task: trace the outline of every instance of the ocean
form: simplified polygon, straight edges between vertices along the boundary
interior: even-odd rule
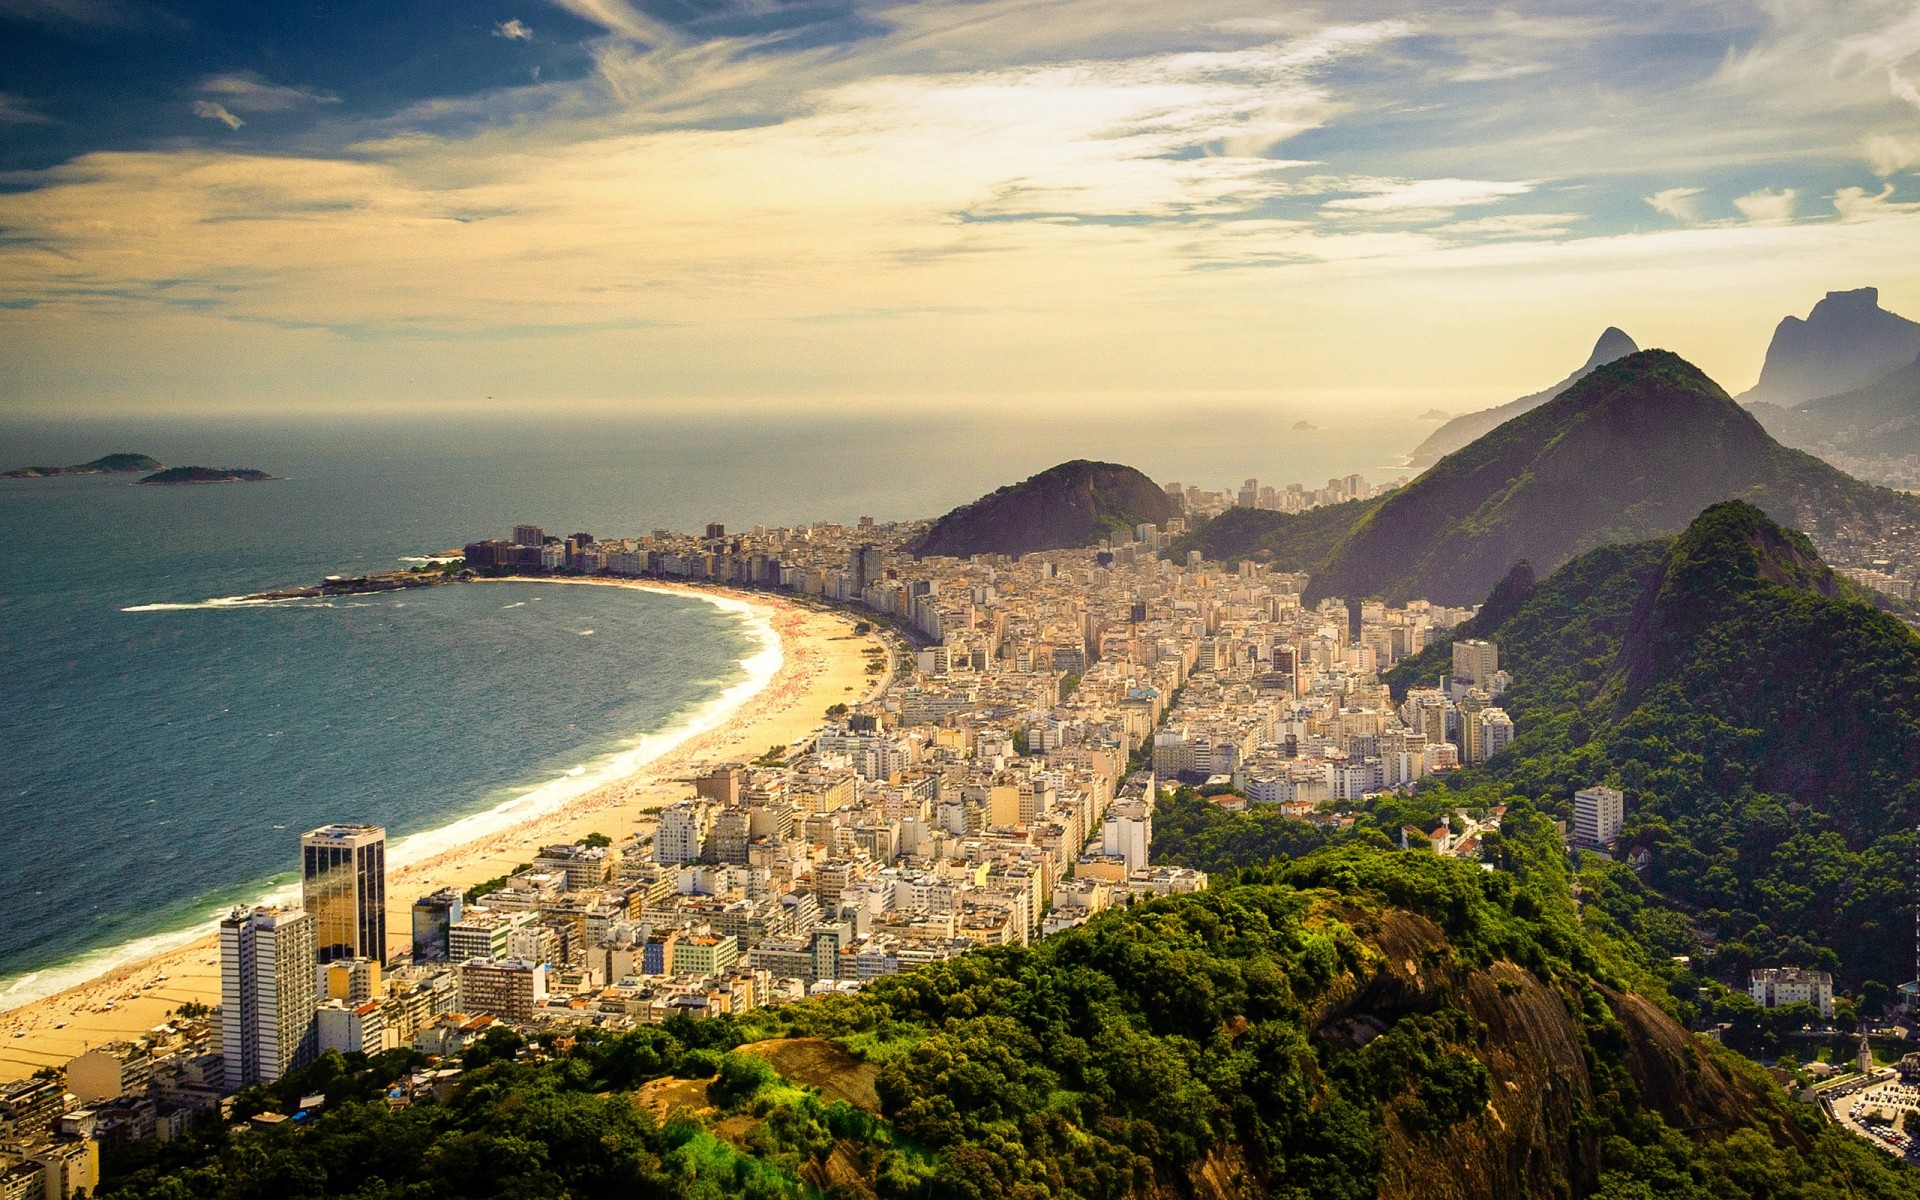
[[[1316,431],[1293,430],[1296,413],[1231,408],[955,417],[923,412],[793,417],[735,412],[693,418],[629,417],[33,421],[0,417],[0,467],[81,462],[114,451],[146,452],[171,465],[254,466],[282,478],[269,483],[137,488],[129,475],[0,482],[0,525],[14,546],[0,561],[0,1009],[28,1001],[146,952],[293,881],[298,833],[328,821],[375,821],[413,853],[615,773],[765,669],[764,631],[702,600],[621,590],[516,583],[268,605],[207,607],[206,600],[383,569],[530,521],[558,534],[640,535],[653,529],[927,517],[1073,456],[1129,462],[1157,479],[1227,488],[1248,477],[1313,485],[1355,471],[1381,481],[1432,426],[1399,414],[1313,413]]]

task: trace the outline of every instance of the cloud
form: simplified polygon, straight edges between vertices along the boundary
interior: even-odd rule
[[[138,16],[128,5],[116,0],[0,0],[0,18],[25,21],[55,26],[123,27],[137,23]]]
[[[1862,152],[1875,174],[1883,178],[1920,163],[1920,141],[1887,134],[1870,134],[1863,139]]]
[[[1551,65],[1543,63],[1522,63],[1518,64],[1476,64],[1452,73],[1446,77],[1452,82],[1463,83],[1496,82],[1521,78],[1544,73],[1554,69]]]
[[[331,104],[340,102],[337,96],[301,88],[274,84],[255,72],[239,71],[207,76],[196,87],[202,95],[216,98],[216,107],[252,113],[285,111],[317,104]],[[216,115],[195,109],[198,115],[210,117]]]
[[[1511,334],[1480,351],[1482,365],[1520,362],[1553,324],[1663,316],[1677,350],[1707,322],[1740,371],[1759,362],[1753,333],[1839,279],[1876,269],[1889,297],[1920,295],[1919,218],[1867,187],[1864,166],[1832,159],[1885,122],[1877,165],[1915,162],[1883,62],[1830,72],[1834,46],[1916,0],[1872,0],[1872,11],[1756,6],[1622,5],[1540,17],[1380,0],[1404,19],[1318,27],[1310,9],[1255,0],[1189,0],[1177,13],[1147,0],[851,0],[855,37],[830,20],[769,32],[734,5],[658,6],[643,0],[555,0],[528,11],[544,43],[583,36],[595,70],[540,84],[429,98],[369,117],[359,96],[330,122],[255,117],[334,103],[325,94],[228,71],[179,98],[249,138],[85,156],[0,191],[0,336],[39,355],[48,380],[72,379],[97,328],[180,335],[182,371],[229,345],[290,398],[329,387],[339,364],[401,364],[425,338],[499,347],[453,359],[423,350],[419,372],[541,371],[539,389],[640,401],[681,388],[826,394],[846,379],[909,393],[950,377],[961,387],[1132,376],[1145,388],[1190,375],[1257,389],[1283,374],[1313,381],[1418,373],[1395,356],[1355,353],[1356,331],[1403,319],[1456,372],[1463,288]],[[1741,222],[1723,205],[1769,177],[1811,200],[1796,222],[1791,192],[1743,196]],[[640,10],[726,12],[670,32]],[[1548,67],[1535,85],[1467,83],[1509,72],[1508,63]],[[0,386],[28,395],[24,354],[0,360]],[[1754,48],[1723,73],[1701,42]],[[864,319],[847,314],[898,314],[884,339]],[[514,41],[521,19],[481,27]]]
[[[1901,75],[1897,68],[1889,67],[1888,72],[1890,86],[1893,96],[1920,110],[1920,90],[1912,81]]]
[[[1769,188],[1763,188],[1736,199],[1732,202],[1748,221],[1755,223],[1783,223],[1791,220],[1794,213],[1797,196],[1795,189],[1789,188],[1776,192]]]
[[[1456,208],[1489,204],[1532,191],[1536,182],[1484,181],[1450,178],[1410,180],[1385,180],[1359,184],[1353,190],[1368,190],[1371,194],[1328,201],[1323,208],[1336,213],[1390,214],[1412,216],[1449,213]]]
[[[533,37],[533,30],[517,18],[494,25],[493,36],[513,40],[524,40],[531,41]]]
[[[53,123],[51,118],[40,112],[26,99],[16,95],[0,92],[0,125],[24,125]]]
[[[1555,237],[1564,235],[1584,220],[1581,213],[1525,213],[1499,215],[1440,225],[1433,232],[1463,237],[1490,238],[1533,237]]]
[[[675,45],[681,40],[672,28],[645,15],[624,0],[550,0],[558,7],[580,18],[600,26],[615,35],[652,46]]]
[[[1838,189],[1832,198],[1835,209],[1842,221],[1867,219],[1898,213],[1920,211],[1920,205],[1893,203],[1892,198],[1896,189],[1892,183],[1886,183],[1878,194],[1872,194],[1860,187],[1849,187]]]
[[[218,121],[224,124],[231,130],[238,130],[247,123],[220,103],[203,100],[193,101],[191,108],[194,115],[201,118]]]
[[[1670,187],[1644,198],[1645,202],[1661,214],[1682,222],[1693,223],[1699,220],[1698,198],[1704,189],[1696,187]]]

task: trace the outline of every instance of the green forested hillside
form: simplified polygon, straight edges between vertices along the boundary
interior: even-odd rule
[[[1749,504],[1711,507],[1677,539],[1600,550],[1576,559],[1499,613],[1485,612],[1461,632],[1495,640],[1516,683],[1504,701],[1520,729],[1512,750],[1461,782],[1494,781],[1565,807],[1576,787],[1611,781],[1627,791],[1630,812],[1624,840],[1652,852],[1648,883],[1717,949],[1723,966],[1784,962],[1837,969],[1848,982],[1900,983],[1911,975],[1911,870],[1914,824],[1920,820],[1920,637],[1827,570],[1802,536],[1782,529]],[[1445,671],[1446,645],[1397,665],[1388,680],[1397,690]]]
[[[115,1162],[102,1195],[134,1198],[818,1196],[933,1197],[1647,1197],[1889,1197],[1917,1195],[1914,1173],[1821,1122],[1734,1055],[1688,1036],[1634,987],[1642,977],[1631,956],[1579,927],[1552,825],[1521,805],[1509,817],[1500,873],[1420,854],[1350,844],[1223,879],[1213,891],[1135,904],[1030,947],[980,952],[871,984],[861,995],[546,1045],[539,1061],[514,1061],[512,1038],[498,1034],[469,1052],[468,1069],[449,1097],[388,1113],[381,1086],[409,1066],[408,1054],[327,1059],[305,1075],[242,1097],[242,1112],[323,1091],[329,1100],[318,1117],[265,1132],[210,1131]],[[828,1038],[869,1061],[823,1074],[781,1058],[766,1037]],[[806,1083],[868,1101],[829,1100]]]
[[[1179,511],[1166,492],[1141,472],[1120,464],[1075,460],[1054,466],[1017,484],[1008,485],[939,517],[907,549],[916,556],[967,557],[978,554],[1020,555],[1045,550],[1094,546],[1103,538],[1119,534],[1129,538],[1138,524],[1164,525]]]
[[[1174,542],[1169,551],[1174,559],[1183,561],[1189,551],[1198,550],[1209,560],[1231,564],[1247,559],[1259,561],[1278,571],[1312,571],[1318,569],[1336,543],[1380,500],[1374,499],[1327,505],[1292,514],[1254,508],[1233,508],[1203,523]]]

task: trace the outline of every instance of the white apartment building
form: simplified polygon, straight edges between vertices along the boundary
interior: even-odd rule
[[[259,908],[251,910],[235,909],[220,925],[222,998],[221,1041],[227,1086],[234,1089],[252,1083],[277,1081],[284,1073],[310,1062],[315,1052],[316,973],[315,924],[311,914],[297,910]]]
[[[1576,791],[1574,803],[1573,837],[1576,847],[1601,848],[1611,846],[1618,837],[1624,819],[1624,795],[1617,790],[1602,785]]]
[[[683,801],[662,809],[654,837],[654,860],[664,865],[677,865],[701,858],[711,827],[711,806],[693,801]]]
[[[1495,643],[1477,639],[1461,639],[1453,644],[1453,677],[1468,683],[1471,687],[1491,690],[1494,675],[1498,669],[1498,649]]]
[[[1753,970],[1750,975],[1750,995],[1761,1007],[1770,1009],[1799,1003],[1812,1004],[1825,1019],[1833,1017],[1833,991],[1831,975],[1827,972],[1785,967]]]

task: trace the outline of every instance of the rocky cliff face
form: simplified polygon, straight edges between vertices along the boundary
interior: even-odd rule
[[[1920,452],[1920,357],[1889,373],[1852,390],[1786,407],[1764,402],[1751,405],[1750,409],[1774,437],[1788,445],[1822,454],[1838,453],[1860,459],[1895,458]]]
[[[908,549],[917,556],[967,557],[978,554],[1020,555],[1043,550],[1087,547],[1144,523],[1163,524],[1178,513],[1173,502],[1157,484],[1136,469],[1118,464],[1076,460],[1055,466],[1018,484],[1010,485],[939,517]]]
[[[1765,402],[1785,406],[1845,392],[1892,372],[1920,354],[1920,324],[1879,307],[1877,287],[1827,293],[1804,320],[1788,315],[1776,327],[1758,383],[1738,398],[1743,403]]]

